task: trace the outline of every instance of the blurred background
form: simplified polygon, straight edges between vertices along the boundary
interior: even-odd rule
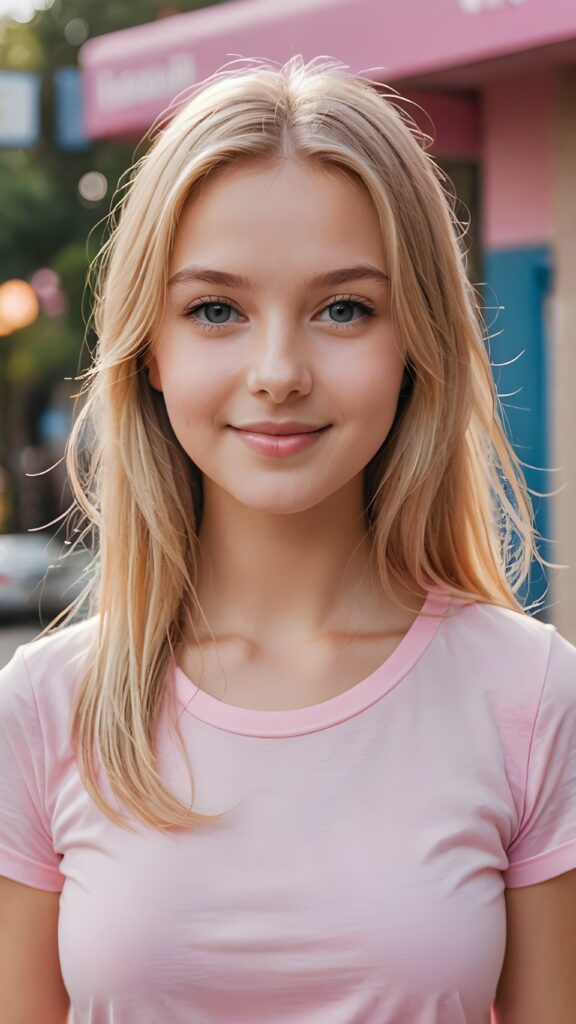
[[[542,555],[566,569],[534,572],[523,597],[528,602],[547,592],[540,617],[553,623],[576,643],[576,349],[576,11],[573,0],[377,0],[222,0],[210,3],[156,0],[0,0],[0,664],[76,593],[84,555],[60,562],[65,540],[61,517],[72,502],[62,458],[79,386],[73,379],[88,365],[95,339],[89,324],[90,296],[85,287],[87,270],[104,237],[104,220],[121,176],[132,163],[142,135],[175,98],[220,67],[241,57],[283,62],[293,55],[335,57],[356,73],[390,85],[407,98],[405,108],[432,139],[431,150],[447,174],[467,236],[469,275],[478,292],[490,333],[490,352],[507,428],[532,489]]]

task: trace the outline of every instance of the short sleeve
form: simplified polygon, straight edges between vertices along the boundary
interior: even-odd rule
[[[45,752],[41,726],[34,694],[23,654],[19,647],[8,665],[0,671],[0,875],[30,886],[50,891],[61,891],[64,879],[59,870],[60,857],[53,849],[48,818],[45,807]]]
[[[547,670],[534,722],[526,768],[524,802],[519,826],[507,851],[509,865],[504,874],[505,886],[512,888],[535,884],[576,868],[576,647],[555,631],[550,633],[550,650]]]

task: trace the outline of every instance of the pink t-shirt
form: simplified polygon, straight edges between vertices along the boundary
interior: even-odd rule
[[[431,591],[423,612],[449,611],[445,619],[420,614],[396,650],[379,669],[346,692],[314,707],[276,712],[238,709],[203,692],[172,665],[165,682],[173,688],[196,787],[195,809],[208,814],[235,808],[219,825],[168,836],[140,824],[134,834],[118,828],[99,811],[82,786],[68,739],[68,718],[74,689],[95,618],[20,647],[0,676],[0,874],[41,889],[60,891],[59,948],[63,977],[71,999],[71,1024],[488,1024],[505,948],[505,888],[535,884],[576,867],[576,649],[553,629],[527,616],[482,604],[462,607]],[[178,749],[164,718],[159,734],[159,772],[180,798],[190,800],[190,784]]]

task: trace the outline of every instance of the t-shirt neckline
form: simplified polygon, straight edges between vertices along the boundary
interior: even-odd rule
[[[358,714],[379,700],[403,680],[427,649],[443,619],[443,615],[450,603],[450,596],[436,588],[430,588],[420,611],[400,642],[389,657],[369,675],[346,691],[322,703],[289,710],[252,710],[229,704],[200,689],[174,661],[171,666],[176,697],[188,713],[200,721],[226,731],[250,736],[265,737],[293,736],[318,731],[337,724]]]

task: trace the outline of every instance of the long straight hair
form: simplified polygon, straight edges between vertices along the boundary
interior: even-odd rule
[[[294,158],[340,169],[368,190],[382,233],[391,287],[391,314],[405,359],[405,377],[392,430],[365,470],[366,527],[383,590],[393,596],[395,582],[417,595],[435,584],[456,598],[523,610],[517,596],[537,555],[529,496],[521,467],[503,431],[481,313],[467,275],[461,233],[443,177],[416,128],[381,85],[356,77],[339,63],[322,57],[307,64],[298,56],[279,68],[258,61],[239,69],[221,71],[197,87],[152,134],[148,151],[136,162],[111,217],[111,232],[96,261],[94,320],[98,344],[82,388],[83,402],[69,439],[66,458],[77,511],[97,539],[93,575],[83,598],[94,618],[94,642],[75,696],[70,733],[83,783],[102,811],[123,828],[132,829],[127,816],[116,811],[99,790],[95,751],[117,799],[141,822],[166,831],[209,826],[223,816],[196,813],[172,794],[156,771],[154,744],[159,717],[172,705],[166,679],[187,624],[196,628],[203,615],[196,593],[202,501],[202,476],[175,438],[161,394],[150,386],[146,368],[164,310],[170,254],[181,211],[207,176],[240,161],[276,161]],[[177,744],[187,761],[183,742],[175,720]],[[72,618],[79,602],[69,609],[64,624]]]

